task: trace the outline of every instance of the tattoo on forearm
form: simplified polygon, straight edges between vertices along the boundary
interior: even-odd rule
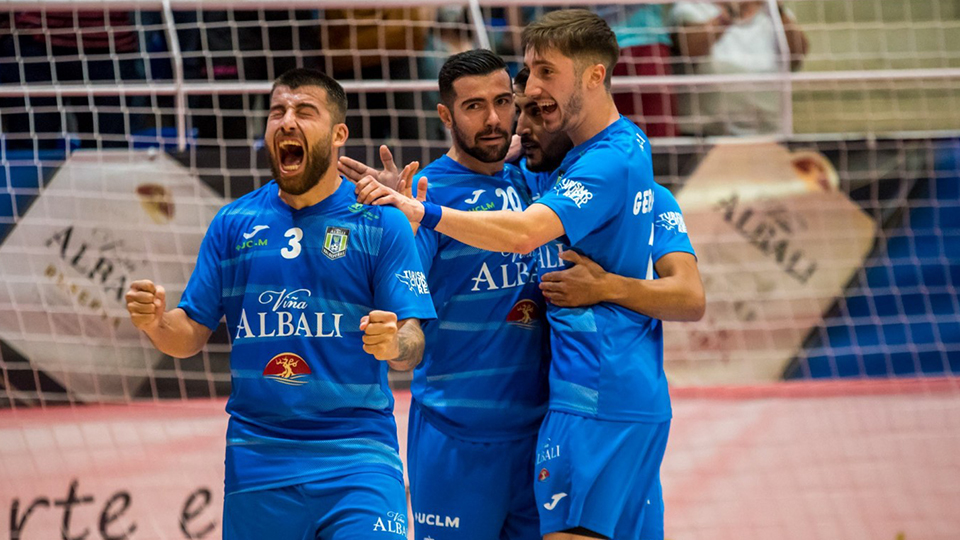
[[[410,322],[401,327],[398,333],[399,356],[390,362],[391,366],[395,369],[400,370],[409,370],[414,368],[422,360],[425,344],[424,336],[422,330],[418,324]]]

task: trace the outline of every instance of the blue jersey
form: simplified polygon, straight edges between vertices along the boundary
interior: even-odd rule
[[[466,440],[487,442],[517,439],[535,434],[546,410],[547,350],[544,306],[536,280],[535,254],[521,255],[480,250],[422,227],[417,233],[416,241],[438,317],[422,325],[427,343],[424,360],[415,372],[412,393],[426,419],[448,435]],[[443,206],[470,211],[505,210],[522,211],[529,203],[524,182],[518,169],[509,165],[500,173],[491,176],[475,173],[446,155],[424,168],[421,174],[429,179],[428,200]]]
[[[573,249],[591,258],[609,272],[630,278],[654,279],[654,196],[661,192],[653,178],[650,148],[646,137],[635,124],[622,117],[607,128],[569,152],[559,168],[557,181],[536,203],[546,205],[556,213],[564,226],[565,236],[540,248],[540,274],[563,268],[558,255],[560,249]],[[660,321],[609,302],[583,308],[561,308],[549,303],[548,313],[551,329],[550,409],[599,419],[662,422],[672,417],[666,378],[663,371],[662,327]]]
[[[360,319],[374,309],[396,312],[398,319],[431,318],[435,315],[407,219],[398,210],[356,204],[352,184],[343,180],[340,188],[323,201],[296,211],[279,199],[279,188],[274,181],[224,207],[212,222],[203,241],[197,265],[179,304],[194,321],[214,329],[224,314],[232,341],[231,365],[232,391],[226,408],[230,416],[227,435],[225,492],[229,493],[270,488],[343,476],[344,472],[380,471],[402,476],[393,410],[393,397],[387,382],[388,365],[362,350]]]
[[[653,213],[655,217],[652,250],[652,261],[655,265],[658,260],[669,253],[680,252],[690,253],[695,256],[695,252],[689,239],[684,219],[679,205],[672,193],[666,188],[658,184],[654,188]],[[655,278],[659,277],[654,267],[649,269]]]
[[[519,162],[518,166],[523,177],[523,182],[529,194],[532,201],[536,201],[553,186],[556,180],[556,171],[546,172],[533,172],[527,167],[527,158],[522,158]]]

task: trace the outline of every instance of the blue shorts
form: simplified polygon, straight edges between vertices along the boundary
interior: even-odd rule
[[[536,442],[536,435],[517,441],[490,443],[469,442],[449,437],[424,419],[415,401],[410,408],[407,453],[408,471],[411,487],[414,535],[416,540],[431,538],[435,540],[461,539],[466,540],[540,540],[539,521],[530,477],[533,470],[533,454]]]
[[[603,421],[549,410],[540,430],[535,469],[535,490],[543,535],[580,527],[616,540],[663,540],[663,504],[659,470],[666,446],[670,422],[650,423]]]
[[[362,472],[333,479],[264,490],[238,492],[226,495],[224,503],[223,538],[227,540],[253,539],[300,540],[347,540],[358,539],[381,540],[405,540],[408,526],[405,488],[402,481],[388,473]]]

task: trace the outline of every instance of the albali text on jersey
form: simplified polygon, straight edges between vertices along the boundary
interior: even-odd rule
[[[537,282],[535,253],[523,255],[480,250],[428,229],[422,228],[417,232],[416,241],[438,317],[424,324],[426,347],[423,364],[415,371],[412,389],[413,397],[425,419],[447,435],[468,441],[489,442],[521,439],[535,434],[546,411],[548,350],[544,304]],[[531,203],[520,170],[510,164],[494,176],[475,173],[446,155],[426,167],[420,174],[429,180],[428,200],[437,204],[466,211],[523,210]]]
[[[572,249],[589,257],[609,272],[630,278],[655,279],[654,264],[659,257],[655,247],[656,200],[659,196],[671,201],[679,217],[679,209],[669,192],[654,182],[649,144],[641,129],[625,118],[620,119],[569,152],[557,172],[557,180],[534,204],[545,204],[556,213],[564,226],[565,236],[539,248],[539,275],[565,268],[558,251]],[[662,322],[608,302],[582,308],[563,308],[548,304],[551,344],[550,409],[606,420],[660,422],[671,418],[672,413],[663,363]],[[673,244],[665,249],[693,252],[684,230],[682,239],[662,237]]]
[[[231,364],[232,392],[226,407],[229,417],[226,456],[226,493],[262,489],[330,478],[362,470],[374,470],[402,476],[393,410],[394,400],[387,381],[388,365],[362,350],[360,319],[374,309],[396,312],[398,319],[414,318],[427,319],[436,316],[408,222],[397,209],[357,205],[351,184],[344,180],[338,190],[315,205],[295,211],[279,198],[279,187],[274,181],[224,207],[212,222],[203,241],[197,265],[179,304],[193,320],[214,330],[224,314],[232,343]]]

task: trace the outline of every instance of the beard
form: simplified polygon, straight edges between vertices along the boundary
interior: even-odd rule
[[[510,142],[510,137],[507,132],[497,128],[492,127],[474,136],[473,144],[468,144],[467,137],[459,128],[454,118],[452,124],[452,134],[455,144],[467,154],[484,163],[492,163],[504,160],[509,150]],[[479,138],[492,135],[503,135],[504,141],[502,145],[494,148],[485,148],[480,145]]]
[[[573,94],[562,109],[562,120],[560,128],[558,131],[564,132],[568,131],[573,118],[577,117],[581,113],[583,106],[583,90],[581,86],[577,86]]]
[[[569,137],[564,133],[558,134],[551,134],[552,138],[547,146],[540,145],[538,152],[540,160],[535,161],[531,160],[531,156],[527,156],[527,168],[532,172],[551,172],[557,169],[560,165],[568,152],[573,148],[573,144]]]
[[[329,167],[331,163],[331,153],[330,142],[331,136],[324,140],[318,141],[304,157],[305,161],[300,172],[294,176],[284,177],[279,166],[278,157],[274,155],[275,151],[271,148],[269,152],[271,171],[281,190],[291,195],[302,195],[317,185],[323,174]]]

